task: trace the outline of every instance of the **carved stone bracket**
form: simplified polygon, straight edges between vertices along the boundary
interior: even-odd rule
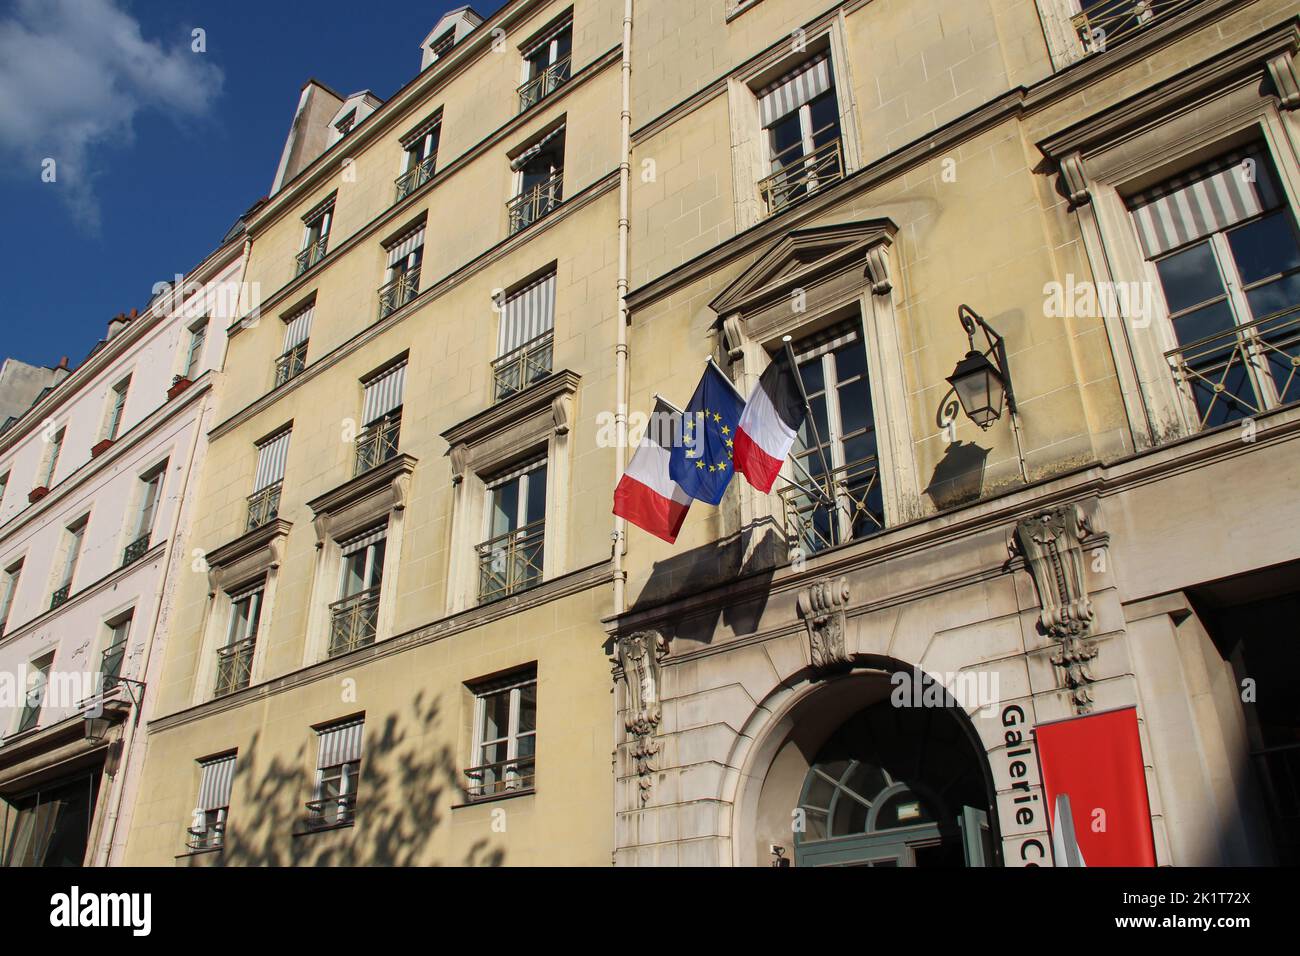
[[[1022,556],[1037,588],[1041,609],[1039,620],[1042,631],[1061,645],[1052,659],[1053,664],[1062,669],[1065,685],[1071,692],[1075,708],[1079,713],[1090,711],[1092,702],[1089,685],[1095,679],[1088,669],[1099,650],[1085,639],[1095,615],[1086,585],[1082,541],[1093,529],[1088,518],[1076,504],[1067,504],[1043,511],[1018,521],[1009,544],[1011,554]]]
[[[812,666],[819,672],[846,667],[850,664],[845,642],[846,622],[845,610],[850,594],[847,579],[842,577],[837,581],[826,579],[815,582],[797,594],[797,604],[806,629]]]
[[[634,738],[631,751],[637,769],[641,804],[648,800],[652,786],[653,759],[661,748],[653,737],[662,718],[661,680],[660,660],[668,653],[667,642],[657,630],[642,630],[617,640],[617,657],[627,686],[628,714],[625,720],[625,728]]]
[[[888,295],[892,290],[888,257],[888,244],[881,243],[870,246],[867,250],[865,273],[874,295]]]
[[[1281,107],[1290,111],[1300,106],[1300,75],[1298,75],[1294,56],[1291,52],[1285,52],[1267,60],[1267,68],[1279,97]]]
[[[1091,195],[1087,185],[1087,180],[1083,165],[1083,161],[1079,152],[1074,152],[1063,156],[1059,160],[1059,168],[1062,182],[1071,207],[1074,208],[1091,202]]]

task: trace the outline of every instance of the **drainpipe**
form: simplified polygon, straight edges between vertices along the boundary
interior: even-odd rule
[[[627,335],[629,317],[626,299],[629,285],[629,210],[631,135],[631,46],[633,0],[625,0],[622,43],[621,76],[622,89],[620,182],[619,186],[618,265],[617,293],[618,303],[617,337],[615,346],[616,376],[615,421],[616,429],[616,483],[626,468],[627,443],[628,348]],[[613,531],[613,613],[620,616],[626,608],[626,573],[624,569],[623,554],[626,537],[626,523],[623,518],[615,516]]]

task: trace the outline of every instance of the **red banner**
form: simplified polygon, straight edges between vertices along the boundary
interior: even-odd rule
[[[1036,726],[1035,734],[1052,835],[1056,866],[1113,866],[1150,867],[1156,864],[1136,710],[1130,707]]]

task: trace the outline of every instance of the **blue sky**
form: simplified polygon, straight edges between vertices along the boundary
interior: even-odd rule
[[[462,5],[454,0],[205,0],[0,0],[0,275],[4,292],[0,355],[51,366],[66,354],[75,367],[104,333],[111,315],[146,305],[153,286],[193,267],[211,251],[242,212],[269,189],[303,82],[313,76],[344,95],[367,87],[385,99],[416,75],[420,62],[419,44],[446,10]],[[192,51],[194,29],[203,29],[207,52]],[[486,17],[500,6],[500,0],[471,4]],[[48,158],[54,158],[54,182],[41,181]]]

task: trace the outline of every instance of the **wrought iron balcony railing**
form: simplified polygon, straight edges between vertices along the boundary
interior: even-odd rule
[[[544,519],[506,533],[477,546],[480,573],[479,582],[479,601],[484,602],[512,594],[540,583],[543,567]]]
[[[793,149],[802,147],[792,147],[787,158],[775,157],[775,162],[782,166],[774,173],[759,182],[759,189],[769,214],[776,213],[791,203],[827,185],[844,177],[842,142],[839,138],[828,142],[806,155],[793,155]]]
[[[128,641],[124,640],[111,645],[102,652],[100,669],[101,677],[101,693],[107,694],[116,689],[120,681]]]
[[[318,263],[325,257],[328,244],[328,235],[324,235],[312,242],[297,255],[297,270],[296,275],[300,276]]]
[[[806,555],[820,552],[848,541],[868,537],[884,529],[884,516],[880,488],[878,459],[869,457],[832,470],[829,475],[818,475],[812,480],[800,472],[797,479],[802,488],[789,485],[780,490],[784,514],[788,546]],[[805,464],[811,468],[813,459],[804,458]]]
[[[246,526],[246,531],[252,531],[269,523],[277,518],[283,489],[282,480],[264,488],[248,497],[248,512]]]
[[[217,675],[214,693],[216,697],[224,696],[247,687],[250,681],[252,664],[256,643],[256,634],[245,639],[218,649],[217,654]]]
[[[379,288],[379,319],[383,318],[410,302],[419,293],[420,267],[416,265]]]
[[[1270,408],[1300,400],[1300,306],[1265,317],[1249,324],[1215,334],[1165,353],[1176,380],[1190,395],[1196,407],[1199,428],[1203,429],[1264,412]]]
[[[304,342],[285,353],[277,359],[276,368],[275,387],[279,387],[301,374],[305,369],[308,343]]]
[[[132,542],[125,548],[123,558],[122,567],[127,567],[140,559],[149,550],[151,534],[146,533]]]
[[[225,823],[229,807],[222,807],[204,812],[204,819],[201,825],[187,829],[187,848],[195,851],[221,848],[224,844]]]
[[[391,459],[397,454],[400,439],[401,415],[390,415],[366,429],[357,437],[354,476],[359,475]]]
[[[377,621],[380,596],[380,588],[371,588],[330,605],[331,627],[328,653],[331,658],[374,643],[377,632]]]
[[[492,365],[494,384],[494,401],[500,401],[524,389],[549,375],[552,370],[553,350],[553,333],[548,331],[494,361]]]
[[[433,176],[436,160],[436,155],[426,158],[413,166],[396,179],[396,197],[395,202],[400,201],[415,191],[429,181]]]
[[[518,88],[521,113],[532,107],[561,86],[570,78],[571,57],[566,57],[557,61]]]
[[[70,593],[70,584],[65,584],[54,592],[51,597],[50,608],[52,610],[59,607],[69,599]]]
[[[1194,5],[1199,0],[1103,0],[1072,18],[1072,24],[1079,37],[1085,53],[1099,53],[1134,35],[1154,22]]]
[[[464,787],[467,797],[472,800],[485,798],[507,793],[535,789],[535,754],[510,760],[489,764],[467,769],[464,773],[465,779]]]
[[[562,191],[563,169],[554,174],[552,178],[525,191],[508,202],[509,232],[513,235],[552,212],[562,200]]]
[[[355,819],[357,798],[355,793],[350,793],[306,802],[308,814],[306,822],[308,829],[316,829],[350,822]]]

